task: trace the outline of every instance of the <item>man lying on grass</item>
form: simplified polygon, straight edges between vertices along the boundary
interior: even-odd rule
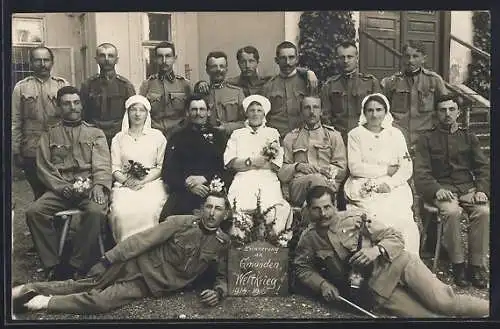
[[[78,313],[83,314],[106,312],[144,297],[159,296],[185,287],[203,274],[210,272],[215,274],[215,282],[212,289],[201,290],[200,301],[209,306],[215,306],[227,293],[227,253],[229,245],[229,236],[220,229],[220,224],[229,217],[230,205],[225,195],[218,192],[210,192],[203,205],[200,216],[188,215],[171,216],[155,227],[131,236],[119,243],[112,249],[106,252],[100,261],[91,269],[87,278],[76,281],[72,280],[30,283],[12,288],[13,314],[28,311],[47,310],[51,312]]]

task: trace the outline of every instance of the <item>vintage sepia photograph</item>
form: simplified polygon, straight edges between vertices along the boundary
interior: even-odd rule
[[[491,12],[482,10],[438,11],[350,11],[59,12],[12,13],[11,65],[12,223],[11,288],[11,320],[16,321],[148,320],[163,321],[276,319],[307,320],[465,318],[490,318],[490,148]]]

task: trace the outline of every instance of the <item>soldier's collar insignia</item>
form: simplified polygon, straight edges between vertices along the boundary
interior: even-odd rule
[[[211,83],[211,88],[218,89],[220,89],[224,87],[225,85],[225,81],[223,81],[218,83],[212,82]]]

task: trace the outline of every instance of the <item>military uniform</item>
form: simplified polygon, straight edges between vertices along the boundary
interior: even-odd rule
[[[296,128],[286,135],[283,142],[284,152],[284,162],[278,175],[281,181],[289,184],[290,202],[297,206],[302,206],[305,200],[305,196],[309,188],[318,185],[326,186],[331,185],[327,180],[325,176],[319,173],[311,174],[305,174],[296,170],[296,166],[300,163],[307,163],[317,168],[327,168],[333,164],[338,170],[333,187],[336,191],[340,183],[344,179],[347,163],[345,146],[340,133],[330,126],[322,125],[311,131],[305,126],[301,128]]]
[[[489,301],[466,295],[455,294],[452,288],[439,280],[427,267],[418,256],[404,251],[404,243],[401,233],[373,219],[362,232],[362,247],[381,246],[384,250],[383,255],[378,256],[370,266],[371,270],[367,279],[368,291],[373,294],[376,309],[398,316],[407,317],[467,316],[472,317],[488,316],[489,312]],[[294,262],[297,279],[314,292],[319,293],[323,282],[330,282],[341,287],[346,286],[348,274],[350,270],[348,260],[357,249],[360,229],[361,211],[357,209],[337,213],[330,226],[323,230],[311,226],[303,232],[298,243]],[[327,278],[323,277],[319,272],[322,267],[327,269]]]
[[[157,73],[152,75],[142,83],[139,90],[139,94],[145,96],[151,104],[151,112],[152,128],[161,130],[168,139],[179,125],[178,124],[185,116],[185,100],[190,97],[192,90],[189,80],[172,72],[163,76]]]
[[[244,93],[245,97],[256,94],[263,95],[263,88],[266,83],[274,77],[270,76],[266,76],[264,77],[256,75],[248,77],[241,75],[227,79],[227,82],[231,84],[242,88]],[[297,68],[297,73],[305,79],[307,79],[307,74],[308,70],[303,68]]]
[[[263,95],[269,99],[271,103],[271,109],[267,116],[267,125],[278,129],[280,136],[284,137],[289,132],[298,127],[301,123],[300,110],[301,103],[308,90],[307,82],[297,74],[287,77],[282,77],[281,75],[277,75],[264,85]]]
[[[185,184],[186,178],[193,175],[197,176],[200,175],[205,177],[208,182],[216,175],[223,179],[228,175],[224,173],[223,155],[227,141],[226,135],[221,131],[209,125],[202,128],[201,127],[188,122],[183,128],[175,133],[168,142],[165,153],[162,170],[162,179],[168,185],[169,197],[165,206],[162,212],[161,219],[169,215],[190,214],[202,204],[203,198],[191,193],[187,188]],[[229,186],[229,182],[226,178],[226,186]]]
[[[421,133],[432,128],[435,123],[435,100],[442,95],[448,93],[442,78],[436,73],[421,67],[418,73],[411,75],[399,72],[389,77],[382,79],[381,83],[384,95],[388,98],[391,106],[391,112],[394,118],[394,123],[403,131],[409,145],[414,145]]]
[[[368,95],[380,91],[380,85],[377,79],[373,75],[361,73],[356,70],[348,74],[340,74],[327,79],[321,90],[321,97],[323,112],[324,122],[332,125],[341,133],[345,143],[347,143],[347,133],[358,125],[359,118],[361,113],[361,101]]]
[[[475,192],[482,192],[489,196],[490,190],[489,162],[481,150],[478,139],[472,132],[462,128],[456,128],[451,131],[438,125],[419,137],[416,149],[415,170],[415,186],[418,192],[422,194],[425,200],[431,204],[435,202],[436,192],[442,188],[449,190],[457,195],[458,199],[450,202],[438,202],[436,206],[446,208],[448,215],[443,228],[443,242],[453,263],[463,263],[465,259],[464,251],[461,240],[461,226],[462,210],[469,215],[469,226],[468,237],[470,258],[472,265],[483,266],[485,257],[489,248],[489,221],[490,217],[489,204],[474,204],[473,197]]]
[[[243,76],[241,75],[227,79],[227,83],[240,87],[243,91],[245,97],[256,94],[263,95],[263,87],[272,77],[262,77],[257,75],[249,77]]]
[[[90,78],[82,84],[80,92],[84,109],[83,116],[84,120],[95,125],[104,131],[109,147],[113,138],[121,129],[121,125],[125,109],[125,101],[131,96],[135,95],[135,88],[128,79],[118,74],[111,72],[106,76],[98,74]]]
[[[213,126],[217,126],[222,122],[226,127],[226,133],[228,136],[236,129],[244,127],[243,123],[246,117],[242,106],[242,102],[245,97],[242,89],[225,81],[219,84],[211,83],[209,93],[206,97],[206,100],[209,110],[211,110],[210,122]]]
[[[42,132],[47,130],[49,126],[56,123],[60,118],[60,110],[57,105],[57,92],[61,87],[69,85],[68,81],[60,77],[52,76],[44,81],[34,76],[30,76],[16,83],[13,90],[12,99],[12,146],[14,155],[20,154],[24,159],[24,164],[23,168],[26,178],[32,189],[35,195],[35,199],[39,198],[45,191],[45,186],[40,181],[36,173],[36,165],[35,160],[38,143]]]
[[[144,297],[164,295],[169,292],[181,289],[208,271],[213,269],[216,274],[213,287],[223,298],[227,293],[227,253],[229,245],[229,236],[220,230],[210,232],[201,226],[197,217],[190,215],[186,216],[174,216],[154,227],[138,233],[119,243],[112,249],[106,252],[106,257],[112,265],[98,277],[75,281],[71,280],[55,282],[30,283],[25,286],[45,295],[53,295],[48,304],[48,311],[84,314],[106,312]]]
[[[84,272],[85,268],[96,260],[90,258],[97,254],[94,249],[97,245],[97,238],[100,231],[101,223],[105,218],[108,208],[107,201],[101,205],[86,197],[68,200],[62,197],[62,190],[67,186],[71,187],[76,177],[90,178],[93,186],[100,184],[109,192],[111,188],[111,164],[110,153],[103,132],[99,129],[83,121],[79,124],[68,125],[62,122],[55,124],[46,132],[42,134],[37,152],[37,163],[38,175],[48,190],[35,202],[29,205],[26,213],[27,223],[32,235],[33,240],[44,267],[48,269],[58,264],[59,260],[57,255],[59,237],[53,226],[53,216],[56,212],[70,208],[77,207],[86,211],[82,217],[81,226],[73,239],[73,254],[70,260],[70,265]]]

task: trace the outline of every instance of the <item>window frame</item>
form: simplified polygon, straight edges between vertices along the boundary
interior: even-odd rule
[[[41,34],[42,40],[39,42],[17,42],[13,37],[12,42],[12,46],[29,47],[34,47],[42,45],[44,45],[47,39],[46,30],[46,21],[45,17],[33,15],[34,16],[15,15],[15,13],[12,17],[12,33],[14,30],[14,20],[39,21],[41,24]]]
[[[148,79],[146,67],[148,58],[144,57],[145,50],[153,49],[160,43],[166,41],[174,43],[177,47],[175,38],[176,34],[176,16],[174,12],[164,12],[150,11],[146,12],[141,12],[141,56],[143,56],[142,75],[143,79]],[[158,14],[169,15],[170,17],[169,39],[165,40],[150,40],[148,35],[149,29],[148,14]],[[177,60],[174,64],[174,71],[177,72],[178,70],[178,65]],[[148,59],[151,60],[151,58]]]
[[[13,14],[12,17],[12,31],[11,36],[12,38],[11,43],[11,56],[14,56],[14,48],[24,48],[28,50],[34,47],[40,46],[44,45],[47,39],[46,30],[46,24],[45,17],[41,16],[33,15],[26,16]],[[18,42],[16,38],[12,37],[12,34],[14,33],[14,22],[19,20],[32,21],[36,21],[40,22],[41,31],[41,36],[42,40],[39,42]],[[13,70],[14,63],[14,59],[12,57],[11,64],[11,71],[12,89],[16,82],[14,78],[16,76],[15,72],[19,72],[23,78],[17,81],[19,81],[33,73],[31,69],[28,65],[29,71]],[[29,58],[27,58],[28,64],[29,66]]]

